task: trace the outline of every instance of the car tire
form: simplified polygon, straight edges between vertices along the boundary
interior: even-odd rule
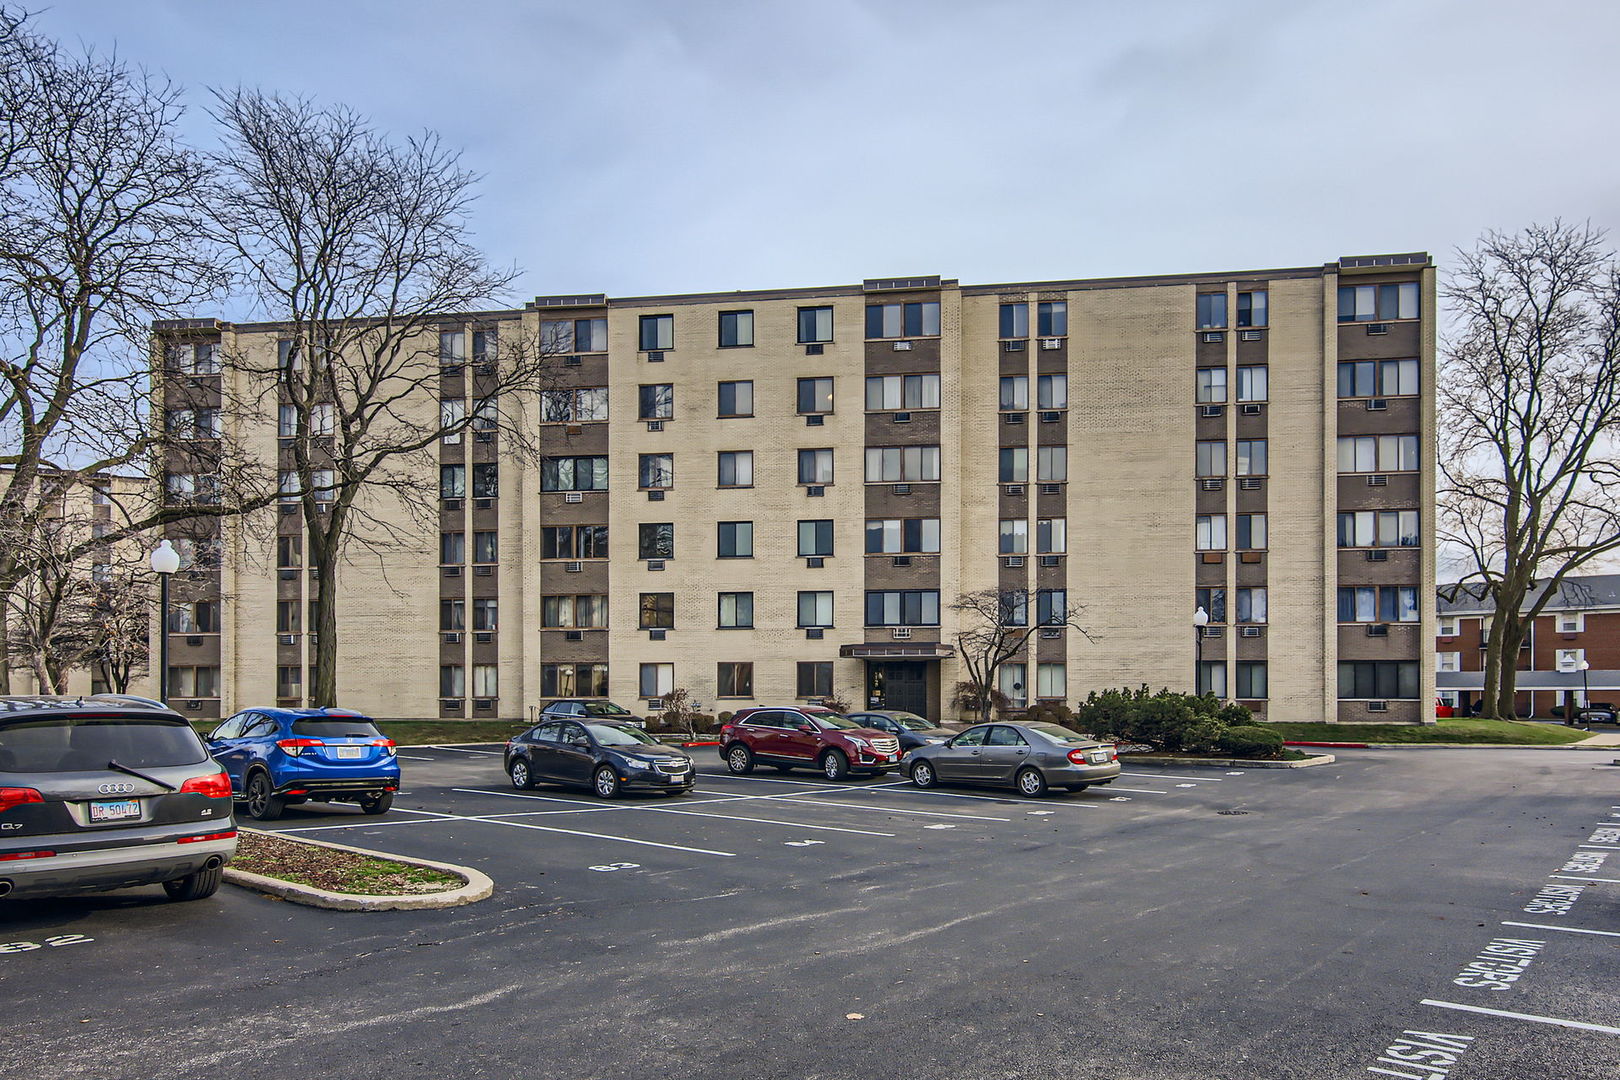
[[[598,796],[605,799],[614,799],[620,794],[620,782],[616,772],[610,765],[604,765],[597,768],[593,774],[592,787]]]
[[[508,766],[509,777],[514,788],[521,790],[531,789],[534,785],[534,779],[530,763],[524,758],[519,757],[513,759]]]
[[[736,742],[727,748],[725,758],[728,769],[731,773],[738,775],[745,775],[751,773],[754,768],[754,758],[750,749],[744,743]]]
[[[1046,780],[1039,770],[1031,767],[1026,767],[1017,774],[1015,782],[1020,793],[1029,798],[1038,798],[1046,793],[1048,786]]]
[[[380,795],[364,797],[357,801],[364,814],[375,816],[385,814],[391,808],[394,796],[394,792],[385,792]]]
[[[933,766],[928,761],[918,761],[911,766],[909,777],[912,784],[920,789],[928,789],[937,785],[937,774]]]
[[[276,820],[280,817],[285,807],[285,800],[275,795],[270,777],[263,771],[252,773],[247,783],[244,796],[246,813],[255,820],[264,821]]]
[[[829,781],[838,781],[847,778],[849,774],[849,762],[847,756],[841,751],[834,748],[825,752],[820,759],[820,765],[823,773]]]
[[[213,895],[218,889],[222,881],[223,867],[215,867],[211,869],[200,870],[184,877],[163,882],[163,887],[170,900],[183,902],[204,899]]]

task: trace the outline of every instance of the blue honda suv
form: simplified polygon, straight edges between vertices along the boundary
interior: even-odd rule
[[[236,799],[244,803],[247,814],[258,821],[278,818],[286,806],[311,801],[353,801],[368,815],[387,813],[401,779],[394,741],[383,736],[368,717],[351,710],[336,708],[309,709],[251,708],[231,716],[208,736],[208,749],[229,776]]]

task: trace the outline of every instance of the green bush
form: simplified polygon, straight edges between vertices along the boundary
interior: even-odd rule
[[[718,723],[723,725],[724,724],[730,723],[734,716],[733,711],[723,711],[718,714]]]
[[[1122,742],[1144,744],[1167,751],[1205,752],[1214,749],[1231,719],[1249,720],[1252,714],[1241,706],[1225,706],[1212,695],[1188,695],[1163,689],[1152,694],[1145,684],[1133,690],[1113,689],[1091,693],[1074,716],[1074,726],[1093,735],[1110,735]]]
[[[1257,725],[1237,725],[1225,729],[1218,738],[1219,749],[1236,757],[1262,759],[1279,758],[1284,750],[1284,739],[1282,733]]]
[[[1076,714],[1064,704],[1059,702],[1041,702],[1031,707],[1025,712],[1023,719],[1029,722],[1042,722],[1055,724],[1066,727],[1072,727]]]

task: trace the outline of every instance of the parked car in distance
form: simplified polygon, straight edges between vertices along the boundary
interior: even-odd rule
[[[1576,711],[1576,723],[1605,723],[1612,724],[1617,722],[1617,713],[1614,705],[1607,702],[1592,702]]]
[[[381,815],[389,810],[401,779],[394,741],[384,736],[367,716],[343,708],[250,708],[232,715],[208,736],[208,749],[228,775],[234,792],[249,816],[257,820],[278,819],[287,806],[309,802],[356,801],[366,815]]]
[[[543,705],[538,718],[540,722],[557,719],[575,719],[586,722],[598,721],[629,724],[640,727],[644,724],[639,717],[611,701],[595,699],[558,699]]]
[[[779,708],[749,708],[738,711],[721,729],[719,754],[733,774],[751,773],[756,763],[771,765],[783,773],[795,768],[815,768],[831,780],[840,780],[852,774],[884,774],[899,765],[901,753],[898,739],[889,733],[866,726],[825,708],[810,705]]]
[[[171,900],[198,900],[214,894],[238,845],[229,780],[182,716],[160,705],[91,695],[82,697],[0,697],[0,895],[16,898],[65,895],[161,883]]]
[[[676,796],[693,790],[696,772],[691,756],[681,749],[662,744],[642,730],[627,724],[561,719],[542,722],[506,743],[504,765],[514,787],[525,791],[541,781],[588,787],[601,797],[610,799],[627,790],[653,790]]]
[[[1051,786],[1079,792],[1089,786],[1109,784],[1121,773],[1116,748],[1049,722],[981,724],[967,729],[944,744],[916,749],[908,758],[908,775],[915,786],[926,789],[941,783],[993,784],[1014,787],[1026,797],[1041,797]]]
[[[864,710],[846,714],[850,720],[869,728],[889,733],[897,738],[902,756],[922,746],[942,744],[954,735],[952,731],[939,727],[917,714],[901,710]]]
[[[1453,718],[1456,714],[1456,710],[1442,699],[1437,698],[1435,705],[1435,718]]]

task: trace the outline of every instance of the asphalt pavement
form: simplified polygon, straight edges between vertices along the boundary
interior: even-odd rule
[[[1434,1080],[1613,1079],[1620,1071],[1620,770],[1603,751],[1340,751],[1337,764],[1298,771],[1129,766],[1116,785],[1036,800],[969,788],[924,794],[888,778],[831,785],[812,773],[727,776],[713,752],[699,751],[699,790],[687,798],[637,797],[606,804],[581,790],[512,791],[496,754],[471,748],[402,749],[406,788],[387,817],[364,819],[354,807],[291,808],[277,830],[475,866],[496,879],[493,899],[450,911],[350,914],[305,908],[227,887],[212,901],[171,905],[155,887],[81,899],[0,904],[0,993],[9,1023],[0,1074],[46,1080],[169,1076],[797,1078],[1299,1078],[1411,1076]]]

